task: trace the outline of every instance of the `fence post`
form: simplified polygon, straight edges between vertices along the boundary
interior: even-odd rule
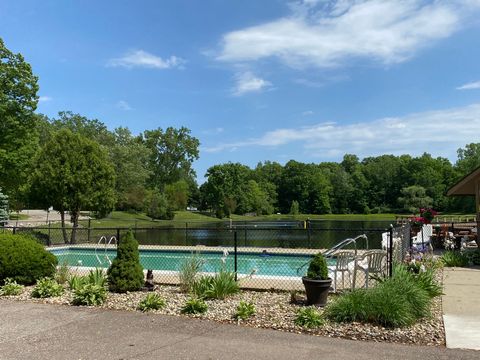
[[[389,277],[392,277],[393,275],[393,225],[390,225],[389,234],[389,256],[388,254],[389,260]]]
[[[188,222],[186,222],[185,225],[185,245],[188,245]]]
[[[234,265],[235,281],[239,280],[238,279],[237,270],[237,232],[235,229],[234,234]]]
[[[12,231],[15,236],[16,233],[16,226],[14,226]]]
[[[87,238],[87,242],[90,243],[91,233],[91,220],[89,217],[88,222]]]
[[[244,236],[245,248],[247,245],[247,221],[245,221],[244,224]]]
[[[117,243],[117,247],[120,242],[120,228],[117,228],[116,231]]]
[[[307,219],[306,222],[307,231],[308,243],[309,248],[312,248],[311,239],[311,226],[310,219]]]
[[[49,220],[48,225],[48,239],[47,246],[51,246],[51,223]]]

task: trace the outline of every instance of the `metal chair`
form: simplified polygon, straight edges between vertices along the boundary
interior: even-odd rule
[[[383,250],[371,250],[366,252],[357,259],[356,263],[355,270],[359,270],[365,273],[365,287],[368,288],[370,275],[378,275],[382,276],[385,275],[387,266],[387,252]]]
[[[338,291],[337,290],[337,282],[338,274],[341,273],[342,283],[342,289],[345,289],[345,273],[348,273],[349,276],[350,288],[355,288],[355,277],[356,257],[355,253],[351,251],[341,251],[336,253],[335,257],[336,259],[336,266],[332,269],[334,282],[334,292]]]

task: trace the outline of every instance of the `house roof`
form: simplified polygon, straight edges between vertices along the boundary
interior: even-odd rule
[[[476,191],[476,186],[477,182],[480,182],[480,166],[465,176],[450,188],[447,192],[447,196],[458,196],[475,195]]]

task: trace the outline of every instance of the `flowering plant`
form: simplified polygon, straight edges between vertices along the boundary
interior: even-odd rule
[[[424,225],[425,224],[430,224],[433,219],[437,214],[438,213],[434,210],[430,208],[420,208],[420,216],[415,216],[410,218],[410,223],[411,221],[412,226],[420,227]]]

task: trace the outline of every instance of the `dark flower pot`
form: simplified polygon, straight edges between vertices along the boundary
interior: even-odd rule
[[[313,279],[305,277],[302,277],[302,281],[305,287],[307,298],[307,305],[323,306],[322,307],[326,305],[327,301],[328,294],[332,283],[332,279],[322,280]]]

